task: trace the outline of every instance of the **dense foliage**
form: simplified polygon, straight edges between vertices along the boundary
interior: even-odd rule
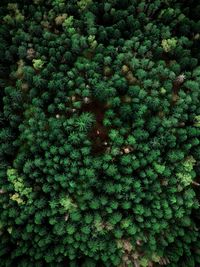
[[[2,0],[0,11],[0,55],[1,59],[0,74],[0,267],[35,267],[46,266],[55,267],[68,266],[72,267],[117,266],[153,267],[165,265],[172,267],[191,267],[200,266],[199,198],[200,128],[200,6],[197,1],[159,0],[106,0],[102,1],[90,0],[31,0],[8,3]]]

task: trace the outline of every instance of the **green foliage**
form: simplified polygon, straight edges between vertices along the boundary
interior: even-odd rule
[[[13,185],[14,189],[14,194],[10,196],[10,199],[17,202],[20,206],[20,204],[25,204],[25,202],[23,199],[24,195],[27,199],[28,198],[30,204],[32,202],[30,198],[32,190],[33,189],[29,187],[25,187],[24,183],[22,178],[18,176],[17,171],[14,169],[8,169],[7,172],[7,178],[9,182]]]
[[[193,169],[196,162],[196,160],[192,157],[194,156],[189,156],[187,159],[182,162],[182,167],[181,165],[180,170],[176,175],[180,181],[183,185],[183,186],[187,186],[190,185],[193,180],[193,174],[194,176]]]
[[[0,267],[20,266],[48,266],[52,267],[71,266],[98,266],[102,267],[123,266],[167,266],[171,267],[184,266],[191,267],[200,266],[199,199],[200,127],[200,82],[199,21],[200,7],[198,1],[191,0],[189,9],[187,1],[175,0],[157,1],[81,0],[77,1],[57,0],[36,0],[25,3],[21,0],[16,3],[9,3],[3,0],[0,9],[0,57],[0,238]]]
[[[195,116],[194,120],[195,118],[194,126],[199,127],[200,127],[200,115],[199,115]]]
[[[88,5],[92,3],[92,0],[79,0],[77,3],[77,4],[81,11],[87,8]]]
[[[88,112],[84,112],[84,113],[80,115],[77,119],[76,125],[80,131],[84,131],[90,129],[88,128],[92,128],[91,127],[94,122],[95,121],[94,116],[93,114]]]
[[[174,38],[170,38],[172,39],[166,39],[162,40],[162,44],[161,42],[163,48],[165,52],[169,52],[175,48],[177,44],[177,40]]]
[[[33,59],[33,67],[37,70],[43,69],[42,68],[44,64],[44,62],[40,59]]]

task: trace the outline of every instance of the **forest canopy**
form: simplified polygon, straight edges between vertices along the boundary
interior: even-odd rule
[[[1,0],[0,13],[0,200],[0,267],[68,267],[157,267],[161,266],[178,267],[196,267],[200,266],[200,110],[200,4],[194,0],[102,0],[49,0],[9,1]]]

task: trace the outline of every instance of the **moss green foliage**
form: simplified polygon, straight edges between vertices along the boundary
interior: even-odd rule
[[[175,48],[177,44],[177,40],[174,38],[170,38],[172,39],[166,39],[168,40],[164,39],[162,41],[162,46],[165,52],[169,52]]]
[[[176,174],[178,178],[179,178],[181,183],[185,186],[186,186],[190,185],[194,177],[192,177],[196,174],[195,173],[193,170],[194,166],[196,162],[196,160],[192,157],[194,156],[191,156],[189,157],[185,160],[183,162],[181,167],[180,168],[180,172],[179,172]]]
[[[2,0],[0,11],[0,183],[0,267],[44,267],[96,267],[156,267],[160,266],[179,267],[200,267],[200,210],[199,206],[200,192],[200,52],[199,46],[200,12],[199,1],[169,0],[164,1],[130,0],[107,0],[103,1],[89,0],[50,0],[18,1],[10,3]]]
[[[43,67],[44,63],[41,59],[33,59],[33,67],[37,70],[39,70]]]
[[[81,10],[82,10],[86,9],[88,5],[92,3],[92,0],[79,0],[77,4],[80,9]]]
[[[196,115],[198,116],[195,116],[195,120],[194,124],[196,127],[200,127],[200,115]]]
[[[13,185],[15,193],[9,197],[13,200],[16,201],[17,201],[18,204],[25,204],[25,203],[22,198],[24,196],[26,196],[28,198],[32,191],[32,189],[28,187],[25,187],[24,182],[23,184],[23,179],[20,177],[18,175],[15,169],[8,169],[7,172],[7,178],[10,183],[11,184]]]

